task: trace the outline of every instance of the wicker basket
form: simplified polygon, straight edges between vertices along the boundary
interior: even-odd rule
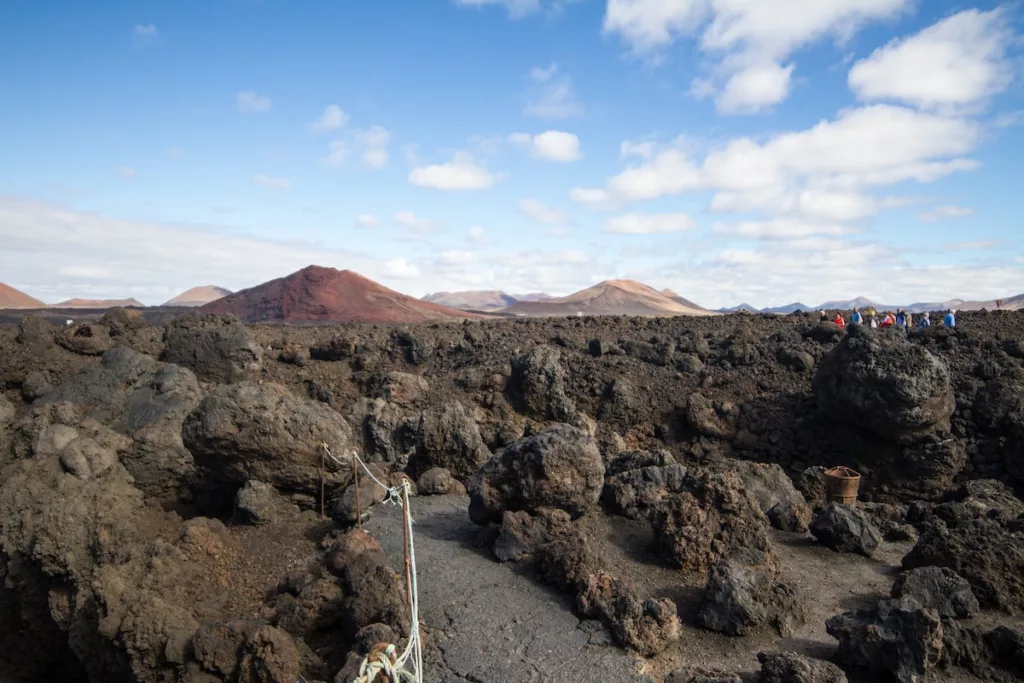
[[[824,471],[827,501],[848,505],[856,504],[861,475],[853,469],[843,466],[839,466]]]

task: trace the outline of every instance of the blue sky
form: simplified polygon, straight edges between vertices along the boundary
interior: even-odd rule
[[[356,270],[404,293],[493,288],[565,294],[607,278],[628,277],[675,290],[704,305],[806,303],[864,295],[890,302],[997,297],[1024,292],[1024,237],[1020,217],[1020,157],[1024,147],[1021,7],[1011,4],[897,0],[512,0],[326,1],[228,0],[70,3],[41,0],[4,3],[0,13],[0,193],[0,280],[50,302],[73,296],[138,298],[154,305],[195,284],[248,287],[312,263]]]

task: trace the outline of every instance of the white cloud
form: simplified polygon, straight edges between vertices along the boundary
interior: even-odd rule
[[[254,183],[265,188],[279,190],[286,190],[290,188],[290,183],[287,179],[270,177],[262,174],[256,174],[253,179]]]
[[[510,18],[515,19],[521,18],[530,14],[540,9],[541,5],[540,0],[454,0],[456,5],[465,7],[480,8],[487,6],[501,6],[506,8]]]
[[[896,39],[855,64],[848,74],[849,85],[860,100],[899,100],[921,107],[962,107],[976,104],[1005,89],[1012,80],[1013,72],[1006,58],[1006,50],[1013,37],[1005,11],[1001,9],[984,12],[974,9],[955,14],[907,38]]]
[[[307,130],[313,133],[323,133],[343,128],[349,123],[349,117],[339,106],[331,104],[327,106],[322,114],[316,119],[307,124]]]
[[[945,205],[937,207],[931,211],[923,212],[918,215],[921,221],[934,221],[964,217],[972,215],[976,212],[971,208],[954,205]]]
[[[550,227],[546,232],[547,236],[558,238],[565,238],[571,236],[571,232],[568,228],[562,227]]]
[[[610,199],[608,192],[602,189],[588,188],[574,188],[570,190],[570,198],[577,203],[595,206],[607,203]]]
[[[632,156],[637,156],[646,159],[650,159],[654,154],[656,146],[653,141],[635,142],[628,140],[624,140],[620,145],[620,158],[626,158]]]
[[[696,224],[688,215],[681,213],[649,214],[634,213],[630,213],[609,219],[604,223],[604,232],[631,235],[645,235],[671,233],[684,231],[696,228]]]
[[[549,207],[534,199],[526,198],[519,201],[519,209],[522,214],[532,221],[540,224],[552,226],[560,226],[565,224],[569,221],[564,213],[556,209]]]
[[[943,249],[949,251],[977,250],[984,251],[991,250],[1002,246],[1006,243],[1001,240],[990,239],[992,240],[980,240],[959,242],[943,245]],[[1024,262],[1024,260],[1018,258],[1016,262]]]
[[[408,178],[410,183],[417,186],[449,191],[476,190],[488,189],[501,179],[501,174],[492,174],[485,168],[477,164],[472,156],[465,152],[457,152],[450,162],[416,168],[411,171]]]
[[[729,79],[721,92],[716,98],[716,105],[719,112],[728,114],[757,112],[785,100],[789,93],[791,75],[795,67],[792,63],[786,66],[773,62],[766,62],[737,71]]]
[[[433,221],[419,217],[412,211],[405,210],[397,212],[392,216],[395,223],[407,229],[407,236],[418,236],[430,231],[436,227]]]
[[[252,91],[245,91],[236,93],[236,101],[238,109],[241,113],[252,113],[266,111],[270,109],[271,105],[271,101],[269,97],[264,95],[260,95]]]
[[[718,235],[733,236],[748,239],[793,239],[823,236],[838,236],[850,232],[841,225],[821,225],[788,218],[777,218],[772,220],[758,221],[746,221],[735,223],[716,223],[713,227],[713,232]]]
[[[409,262],[405,259],[398,258],[386,261],[383,265],[383,273],[388,276],[401,279],[413,279],[421,276],[421,271],[417,265]]]
[[[118,174],[123,178],[128,179],[132,179],[136,177],[136,172],[134,168],[129,167],[125,166],[118,167]]]
[[[535,135],[523,133],[515,133],[508,137],[510,142],[528,150],[533,157],[550,161],[561,162],[577,161],[583,157],[580,151],[580,141],[576,135],[565,132],[551,130]]]
[[[584,108],[577,98],[571,79],[566,75],[559,75],[557,64],[551,64],[548,68],[534,67],[530,72],[530,77],[535,84],[530,95],[530,100],[523,110],[523,115],[544,119],[565,119],[580,116],[584,113]]]
[[[663,50],[678,38],[696,36],[700,50],[720,59],[711,69],[711,77],[695,80],[693,94],[705,97],[719,90],[718,83],[726,82],[725,91],[718,96],[720,110],[726,112],[754,111],[783,100],[788,92],[791,68],[780,64],[800,48],[830,36],[842,41],[849,38],[868,22],[894,18],[913,4],[911,0],[608,0],[603,27],[604,32],[619,34],[635,55],[658,59]]]
[[[355,227],[363,229],[376,229],[380,227],[380,220],[373,215],[364,213],[358,215],[355,220]]]
[[[470,242],[474,244],[486,244],[488,240],[485,229],[478,226],[470,227],[467,233],[467,237]]]
[[[362,159],[365,166],[375,169],[380,169],[386,167],[389,161],[389,152],[387,147],[390,140],[390,132],[385,128],[377,124],[366,130],[357,132],[356,138],[362,149]]]
[[[850,192],[870,186],[890,184],[912,179],[925,183],[951,173],[976,167],[976,162],[962,157],[973,151],[980,141],[981,127],[969,119],[936,115],[888,105],[877,105],[842,111],[835,120],[825,120],[806,130],[779,134],[762,143],[741,137],[707,154],[699,164],[679,147],[667,147],[645,162],[630,166],[608,180],[604,189],[611,201],[638,201],[708,189],[729,193],[730,202],[735,202],[739,193],[764,197],[781,196],[805,189]],[[598,189],[583,190],[578,196],[600,197]],[[849,201],[835,196],[820,195],[822,202]]]

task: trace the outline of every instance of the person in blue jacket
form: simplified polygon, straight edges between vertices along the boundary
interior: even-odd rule
[[[930,316],[929,312],[925,312],[920,320],[918,325],[919,329],[927,328],[931,326]]]
[[[858,325],[863,324],[863,319],[862,315],[858,309],[854,309],[853,313],[851,317],[850,324],[856,324]]]
[[[947,327],[956,328],[956,309],[949,311],[946,315],[944,319],[944,325]]]
[[[906,316],[903,309],[898,309],[896,318],[895,323],[896,327],[906,327]]]

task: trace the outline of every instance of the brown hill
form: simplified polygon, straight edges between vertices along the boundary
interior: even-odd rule
[[[121,307],[137,307],[141,308],[145,305],[134,298],[124,299],[103,299],[93,300],[87,299],[76,298],[51,305],[50,308],[69,309],[103,309]]]
[[[955,308],[958,310],[979,310],[983,309],[994,310],[1006,310],[1011,311],[1024,310],[1024,294],[1019,295],[998,300],[980,301],[966,301],[962,302],[958,305],[948,306],[945,308]]]
[[[533,292],[535,293],[530,293],[518,295],[512,295],[516,301],[523,302],[534,302],[552,300],[552,296],[542,292]]]
[[[0,309],[37,309],[46,308],[46,304],[14,288],[0,282]]]
[[[517,302],[517,299],[499,290],[476,290],[474,291],[446,292],[439,292],[427,295],[422,298],[423,301],[434,303],[444,306],[464,310],[477,310],[486,311],[504,308]]]
[[[703,307],[679,295],[671,289],[666,288],[661,291],[662,294],[679,303],[687,307],[696,309],[707,310]]]
[[[201,306],[224,297],[231,294],[231,291],[224,288],[210,285],[191,288],[163,304],[167,306],[196,307]]]
[[[276,321],[316,321],[394,323],[408,323],[478,316],[416,299],[387,288],[352,271],[310,266],[288,276],[270,281],[249,289],[242,290],[200,307],[201,312],[230,313],[247,322]]]
[[[693,306],[687,306],[644,284],[630,280],[609,280],[568,296],[537,302],[519,302],[505,309],[504,312],[527,316],[624,315],[646,316],[713,315],[712,312]]]

